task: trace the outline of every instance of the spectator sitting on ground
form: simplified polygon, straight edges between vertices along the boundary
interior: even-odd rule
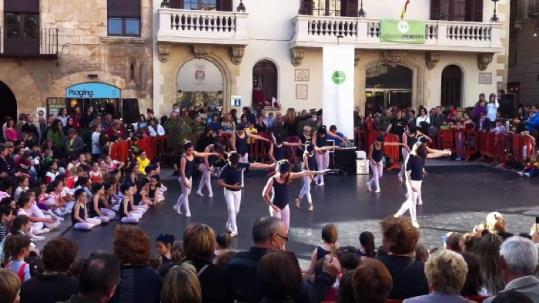
[[[103,303],[110,302],[113,295],[120,281],[120,263],[111,254],[96,254],[88,259],[84,264],[81,271],[79,279],[79,286],[80,292],[78,295],[74,295],[63,303],[79,303],[83,302],[88,303]]]
[[[428,294],[428,286],[426,277],[424,271],[424,263],[419,261],[414,260],[415,253],[415,248],[419,238],[419,230],[413,227],[411,220],[405,217],[397,218],[390,217],[381,222],[384,246],[388,251],[388,255],[380,256],[378,258],[388,269],[393,279],[393,288],[388,298],[400,300],[412,297],[424,295]]]
[[[41,253],[44,270],[43,274],[33,278],[23,283],[21,290],[21,302],[28,303],[54,303],[67,300],[73,295],[77,294],[79,289],[77,280],[67,276],[66,274],[77,257],[78,249],[77,245],[71,240],[64,238],[55,238],[46,243]]]
[[[539,303],[539,280],[534,275],[536,271],[538,263],[538,253],[532,241],[521,237],[515,236],[508,239],[503,242],[500,249],[501,267],[501,275],[506,284],[501,293],[512,290],[519,292],[530,298],[532,302]],[[484,303],[490,303],[494,301],[494,296],[485,300]]]
[[[467,265],[461,255],[453,251],[447,250],[440,250],[430,255],[425,265],[425,271],[431,292],[430,294],[416,297],[404,300],[403,303],[465,303],[470,301],[461,296],[460,292],[465,283],[467,272]]]

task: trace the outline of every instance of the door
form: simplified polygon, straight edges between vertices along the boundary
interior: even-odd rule
[[[409,90],[389,90],[388,93],[388,102],[390,107],[394,106],[398,108],[403,109],[408,108],[412,106],[412,92]]]

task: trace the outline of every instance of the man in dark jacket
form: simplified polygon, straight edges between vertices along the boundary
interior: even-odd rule
[[[79,136],[78,135],[75,129],[71,128],[67,131],[68,136],[67,136],[65,144],[67,149],[67,153],[71,159],[76,159],[78,156],[83,150],[85,145],[83,139]]]
[[[227,270],[228,278],[233,294],[234,299],[240,302],[259,302],[263,296],[257,278],[258,264],[268,250],[284,250],[286,246],[288,239],[287,229],[281,220],[271,217],[262,217],[256,220],[252,229],[252,236],[255,245],[247,251],[239,252],[233,256],[229,262]],[[298,295],[310,302],[319,302],[323,300],[340,270],[340,264],[336,261],[329,263],[324,263],[323,271],[315,279],[313,283],[304,282],[302,290]]]

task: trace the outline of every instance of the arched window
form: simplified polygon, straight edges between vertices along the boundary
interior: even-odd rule
[[[190,106],[206,108],[216,108],[224,106],[223,98],[224,82],[224,78],[218,67],[211,61],[204,59],[192,59],[184,64],[178,73],[176,85],[177,91],[177,96],[181,107],[190,107]]]
[[[442,73],[441,94],[441,106],[451,106],[460,107],[462,104],[462,71],[458,66],[454,65],[450,65],[445,67]]]
[[[17,117],[17,102],[14,94],[10,88],[4,83],[0,81],[0,98],[2,101],[2,105],[0,108],[0,121],[1,123],[5,122],[5,117],[8,116],[14,119],[18,118]]]
[[[253,87],[252,102],[253,106],[258,107],[272,106],[272,98],[278,99],[278,73],[277,68],[274,63],[268,60],[261,60],[254,65],[253,72]]]

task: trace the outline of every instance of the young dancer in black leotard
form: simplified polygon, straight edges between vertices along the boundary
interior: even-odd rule
[[[213,197],[213,192],[211,184],[211,176],[214,170],[214,166],[217,161],[223,157],[224,149],[222,145],[218,143],[214,143],[207,146],[203,151],[207,153],[214,152],[220,154],[220,156],[215,156],[215,155],[203,157],[202,161],[198,167],[202,174],[196,194],[200,196],[203,196],[202,190],[206,187],[208,191],[208,197]]]
[[[273,141],[271,145],[270,144],[269,154],[269,158],[274,162],[275,162],[286,159],[287,157],[287,151],[288,147],[298,147],[302,146],[302,144],[298,142],[298,143],[285,142],[281,136],[271,136],[273,137]]]
[[[245,163],[249,163],[248,154],[248,146],[247,139],[250,138],[256,140],[263,140],[261,141],[271,142],[270,140],[263,137],[251,133],[245,130],[245,125],[239,124],[236,128],[232,135],[231,140],[232,150],[238,152],[240,156],[240,162]]]
[[[383,164],[382,160],[384,156],[384,145],[403,145],[402,143],[394,142],[388,142],[384,143],[384,136],[378,136],[369,149],[368,157],[373,175],[371,179],[367,183],[367,189],[371,192],[374,184],[375,188],[375,193],[380,193],[380,189],[379,180],[383,175]]]
[[[204,152],[202,153],[195,151],[192,142],[188,141],[183,146],[184,153],[181,158],[179,170],[179,181],[181,186],[182,192],[173,208],[177,211],[178,214],[181,214],[181,207],[184,206],[185,207],[186,217],[190,217],[191,215],[188,198],[191,192],[192,184],[192,177],[194,173],[195,161],[194,162],[195,157],[201,157],[199,158],[210,156],[219,156],[219,153],[208,153]]]
[[[286,226],[287,230],[289,229],[290,223],[289,194],[289,182],[298,179],[300,179],[306,176],[324,175],[329,170],[315,171],[304,171],[297,173],[290,172],[291,167],[289,162],[286,160],[282,160],[276,163],[276,175],[269,178],[264,188],[263,193],[264,199],[269,206],[270,215],[278,218],[282,220]]]

